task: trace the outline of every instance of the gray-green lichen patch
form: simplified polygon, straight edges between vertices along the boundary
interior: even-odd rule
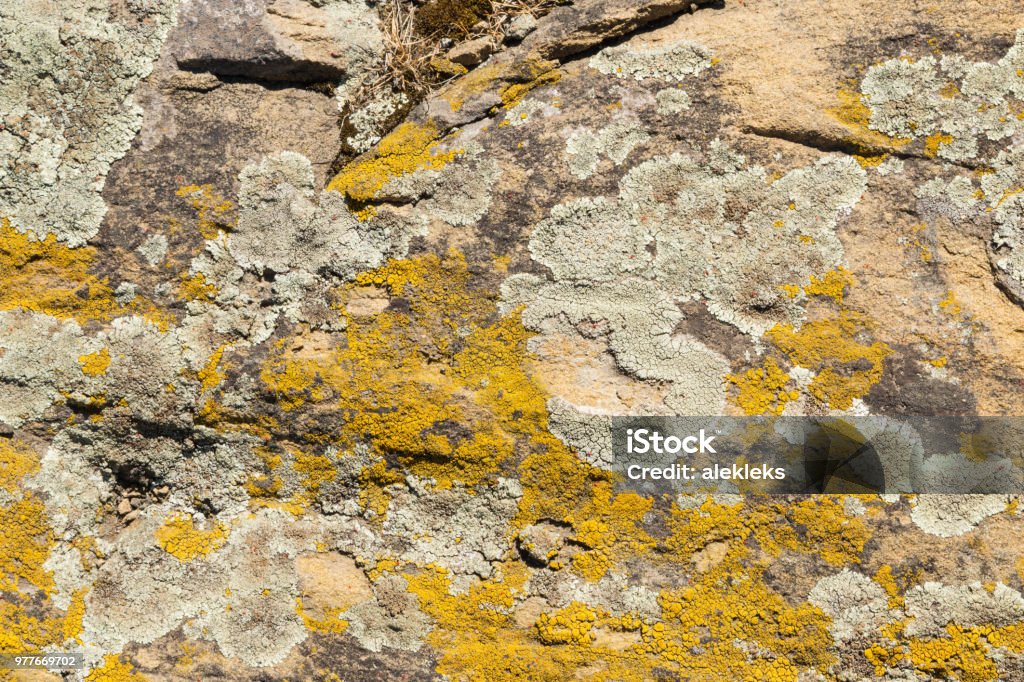
[[[123,12],[115,13],[109,3],[92,0],[63,0],[47,3],[26,3],[19,0],[0,1],[0,62],[5,66],[0,88],[0,213],[19,230],[53,234],[71,246],[80,245],[95,234],[107,209],[99,193],[112,163],[124,155],[142,123],[142,110],[132,101],[132,93],[149,73],[173,24],[177,2],[125,2]]]
[[[437,565],[452,573],[456,589],[468,588],[472,576],[491,577],[492,563],[499,560],[508,549],[505,529],[517,510],[522,490],[517,480],[502,478],[494,489],[472,495],[462,490],[437,491],[429,495],[415,488],[396,494],[392,499],[383,528],[385,534],[408,546],[400,555],[403,560],[420,565]]]
[[[596,172],[602,157],[608,158],[616,165],[622,164],[635,147],[647,141],[650,137],[636,121],[621,120],[612,123],[596,131],[588,128],[584,128],[573,132],[568,139],[565,152],[570,171],[578,179],[587,179]]]
[[[996,224],[990,243],[990,259],[1018,301],[1024,301],[1024,146],[1016,145],[998,154],[992,165],[995,172],[982,176],[981,189],[988,205],[986,209]]]
[[[19,311],[0,312],[0,421],[10,427],[17,427],[29,420],[38,418],[48,406],[60,398],[61,389],[81,386],[83,377],[78,359],[80,355],[98,350],[100,345],[88,342],[77,323],[70,321],[63,322],[43,314]],[[41,345],[39,339],[47,339],[46,343]]]
[[[824,273],[842,263],[842,247],[835,233],[839,221],[854,207],[866,187],[865,173],[851,158],[826,157],[811,166],[797,169],[770,183],[763,167],[745,165],[745,159],[716,142],[701,161],[679,153],[656,158],[636,166],[622,179],[618,198],[585,198],[555,207],[548,219],[536,226],[529,245],[534,258],[551,270],[554,281],[563,289],[633,289],[649,303],[644,307],[649,316],[659,299],[668,323],[674,303],[703,298],[714,315],[748,333],[759,334],[780,321],[799,322],[800,304],[779,289],[783,284],[806,283],[810,275]],[[636,277],[638,281],[627,286],[626,277]],[[614,307],[614,296],[603,297]]]
[[[936,637],[945,635],[949,624],[954,623],[963,628],[977,627],[987,625],[997,628],[1018,622],[1024,617],[1024,599],[1018,591],[1000,582],[990,589],[978,582],[962,585],[946,585],[935,582],[928,582],[906,591],[906,614],[910,616],[906,628],[906,634],[913,637],[924,636]]]
[[[728,361],[695,338],[675,331],[683,318],[678,304],[703,299],[711,313],[747,333],[758,335],[779,322],[801,323],[801,301],[786,295],[781,286],[804,282],[841,264],[843,253],[835,228],[858,201],[866,186],[866,172],[849,157],[825,157],[809,167],[795,169],[772,183],[760,166],[746,166],[745,159],[716,141],[700,160],[679,153],[649,160],[631,169],[621,181],[619,197],[582,198],[553,208],[548,218],[536,226],[529,243],[532,257],[551,271],[551,280],[523,274],[508,278],[502,290],[507,305],[525,304],[523,320],[531,328],[545,332],[563,331],[606,340],[620,368],[639,379],[672,383],[665,405],[681,414],[711,414],[724,407],[722,376],[728,372]]]
[[[168,248],[168,241],[165,235],[159,234],[154,234],[148,238],[136,249],[149,265],[154,266],[158,265],[163,262],[166,256]]]
[[[973,161],[983,155],[979,142],[1008,140],[1024,129],[1024,121],[1020,116],[1024,92],[1024,30],[1017,32],[1017,42],[997,63],[972,62],[960,56],[945,56],[940,59],[930,56],[919,59],[892,59],[870,68],[862,81],[862,92],[871,111],[870,127],[894,137],[905,138],[928,138],[924,154],[958,162]]]
[[[429,191],[429,197],[418,204],[415,213],[425,219],[437,218],[452,226],[461,227],[475,224],[486,215],[491,205],[493,189],[500,176],[500,168],[497,162],[486,157],[475,145],[466,155],[445,167]]]
[[[346,138],[346,142],[353,151],[359,154],[367,151],[377,144],[387,132],[388,124],[408,103],[408,97],[403,93],[385,92],[373,100],[358,107],[348,116],[348,124],[353,132]],[[349,94],[343,90],[338,93],[338,99],[339,109],[346,104],[342,96]]]
[[[1024,131],[1024,28],[1006,54],[996,62],[973,62],[960,55],[928,56],[915,60],[908,58],[892,59],[868,69],[860,87],[870,111],[870,127],[894,137],[910,140],[924,139],[924,155],[963,165],[983,167],[981,180],[960,176],[947,180],[935,177],[918,189],[918,196],[929,209],[955,220],[992,220],[994,227],[989,247],[990,260],[1002,285],[1017,302],[1024,300],[1024,257],[1019,246],[1024,231],[1022,191],[1020,136]]]
[[[675,114],[680,113],[689,109],[691,105],[691,99],[686,91],[676,87],[671,87],[660,90],[656,94],[657,108],[657,113],[662,114]]]
[[[891,619],[888,603],[888,598],[883,588],[876,582],[858,572],[846,568],[839,573],[821,578],[808,595],[808,601],[819,608],[833,619],[829,629],[836,642],[844,642],[861,637],[870,638],[876,634],[878,629]]]
[[[408,651],[416,651],[423,647],[423,640],[432,628],[429,617],[420,611],[417,597],[409,592],[407,580],[402,575],[384,575],[373,587],[376,598],[356,605],[343,614],[349,623],[348,633],[355,637],[368,651],[379,652],[385,647]]]
[[[283,152],[264,159],[260,164],[247,166],[240,174],[239,217],[237,229],[229,236],[228,247],[240,267],[260,272],[268,270],[281,274],[296,269],[314,273],[325,271],[343,278],[349,278],[359,271],[379,266],[389,257],[403,255],[411,234],[396,234],[400,227],[377,220],[359,221],[347,207],[342,196],[336,192],[316,191],[312,165],[306,157],[292,152]]]
[[[635,47],[628,44],[603,49],[590,60],[589,65],[603,74],[640,81],[650,78],[666,80],[678,80],[700,73],[712,66],[712,53],[707,47],[691,41],[683,40],[670,45],[663,46]]]
[[[592,465],[610,468],[614,462],[614,457],[611,430],[611,415],[595,414],[584,411],[564,399],[556,397],[548,400],[549,430],[566,444],[577,452]]]
[[[917,526],[927,533],[941,537],[951,537],[961,535],[972,530],[989,517],[1007,510],[1007,497],[1003,495],[959,494],[945,494],[934,493],[918,495],[910,516]]]
[[[156,535],[170,510],[152,507],[119,537],[116,549],[99,570],[89,597],[89,609],[82,636],[87,651],[120,651],[128,642],[149,643],[182,625],[189,636],[213,639],[225,655],[237,657],[247,665],[262,666],[278,663],[308,634],[294,606],[299,595],[295,556],[315,550],[316,538],[325,536],[317,521],[285,518],[283,512],[263,511],[236,521],[221,546],[190,561],[182,561],[159,546]],[[281,523],[288,523],[289,533],[280,533]]]

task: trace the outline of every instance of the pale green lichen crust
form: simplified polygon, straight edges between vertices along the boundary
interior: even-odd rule
[[[131,97],[143,78],[149,75],[175,19],[177,2],[127,2],[123,12],[116,12],[109,3],[96,0],[62,0],[42,6],[14,0],[0,3],[0,59],[6,67],[0,90],[0,212],[19,230],[55,234],[60,240],[77,247],[96,233],[107,210],[100,194],[112,162],[124,155],[142,124],[143,111]]]
[[[90,682],[153,679],[414,679],[642,682],[655,679],[849,682],[868,679],[989,681],[1020,678],[1024,659],[1020,501],[1015,495],[645,496],[615,486],[610,423],[615,414],[857,414],[897,485],[912,471],[941,483],[986,473],[970,447],[925,461],[921,435],[884,416],[886,410],[917,410],[943,390],[979,391],[977,378],[962,368],[1004,342],[969,313],[988,301],[986,253],[921,228],[901,242],[902,216],[960,227],[979,220],[999,273],[1019,276],[1018,125],[969,108],[1016,106],[1018,46],[994,64],[951,57],[881,61],[865,70],[857,100],[875,133],[908,138],[889,158],[865,157],[737,131],[730,96],[744,88],[738,71],[686,36],[710,30],[686,12],[641,35],[555,63],[512,47],[448,86],[388,132],[390,117],[410,103],[387,97],[351,115],[347,145],[362,154],[319,183],[326,166],[284,145],[244,151],[215,183],[205,167],[174,181],[175,216],[152,215],[145,226],[101,225],[103,177],[131,141],[141,116],[131,100],[173,22],[172,4],[76,2],[0,6],[4,104],[19,119],[1,131],[0,286],[0,651],[83,651],[87,668],[67,677]],[[276,0],[267,21],[284,21],[312,5],[368,17],[363,2]],[[864,242],[916,248],[912,266],[867,268]],[[579,19],[578,31],[602,31],[605,3],[574,3],[548,14]],[[290,93],[294,84],[234,83],[196,74],[165,82]],[[940,357],[933,320],[899,307],[918,300],[956,347]],[[154,107],[207,92],[167,86]],[[49,79],[30,74],[33,60],[51,69]],[[357,78],[335,92],[347,104]],[[762,12],[736,3],[721,12]],[[924,245],[941,255],[925,263]]]

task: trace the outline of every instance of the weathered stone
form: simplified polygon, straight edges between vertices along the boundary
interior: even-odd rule
[[[459,43],[446,54],[447,59],[457,64],[468,67],[476,66],[488,58],[493,51],[493,47],[491,39],[487,37],[482,37]]]
[[[514,18],[509,24],[504,37],[506,43],[514,44],[522,41],[537,28],[538,24],[537,20],[530,14],[523,14]]]
[[[246,0],[242,2],[226,2],[222,0],[194,0],[183,5],[176,33],[171,39],[175,46],[172,53],[179,66],[185,69],[212,73],[216,75],[298,83],[334,81],[357,75],[371,57],[380,51],[380,34],[375,13],[360,0],[319,3],[311,3],[304,0]]]
[[[916,457],[921,435],[886,418],[918,414],[1015,414],[1024,384],[1024,193],[1020,193],[1024,94],[1024,15],[1018,2],[867,0],[858,3],[625,0],[539,3],[507,26],[505,48],[481,38],[454,48],[474,69],[449,68],[443,87],[399,90],[420,74],[386,72],[428,62],[437,37],[419,46],[409,2],[374,5],[356,0],[191,0],[160,4],[136,0],[0,1],[0,519],[0,640],[14,648],[84,651],[88,679],[321,679],[331,672],[357,680],[678,679],[1023,679],[1019,501],[1016,495],[698,496],[619,492],[610,427],[616,415],[783,414],[877,417],[872,447]],[[475,1],[459,34],[506,25],[492,3]],[[941,459],[968,472],[982,442],[964,436]],[[995,430],[985,438],[1021,450],[1013,434]]]

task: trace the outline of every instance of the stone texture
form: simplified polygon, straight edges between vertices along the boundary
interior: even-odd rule
[[[372,90],[368,101],[353,99],[384,67],[379,7],[345,0],[0,2],[0,147],[0,414],[0,650],[83,650],[88,668],[71,679],[575,680],[717,679],[828,680],[1022,679],[1020,506],[1018,496],[652,497],[617,492],[610,483],[612,415],[781,413],[787,415],[1015,414],[1024,384],[1020,186],[1024,13],[1017,2],[893,2],[589,0],[538,9],[538,19],[513,21],[510,44],[487,57],[480,39],[459,46],[474,69],[423,95]],[[904,453],[914,434],[880,429],[876,440]]]
[[[306,0],[245,0],[241,2],[226,2],[222,0],[189,0],[182,7],[174,42],[173,56],[180,68],[219,75],[298,83],[338,81],[356,75],[365,62],[381,49],[381,37],[374,12],[360,0],[313,3]]]

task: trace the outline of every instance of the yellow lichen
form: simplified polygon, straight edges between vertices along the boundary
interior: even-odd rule
[[[871,128],[871,110],[857,90],[858,86],[857,82],[849,82],[847,86],[838,90],[836,96],[839,104],[827,112],[851,132],[850,141],[858,148],[858,152],[864,157],[876,157],[887,150],[903,147],[910,143],[912,139],[891,137]]]
[[[553,62],[535,62],[530,65],[531,74],[532,78],[522,83],[516,83],[509,86],[501,92],[502,106],[506,109],[510,109],[518,104],[533,90],[544,85],[551,85],[560,81],[562,75]]]
[[[89,272],[97,254],[92,247],[71,249],[58,242],[55,236],[49,235],[42,239],[14,230],[7,219],[0,221],[0,283],[0,310],[20,309],[43,313],[62,319],[72,318],[82,322],[94,320],[108,320],[122,310],[106,281]]]
[[[954,140],[951,135],[940,133],[936,133],[926,136],[924,150],[925,157],[934,158],[938,156],[941,146],[951,144]]]
[[[350,317],[343,346],[308,355],[282,343],[262,371],[262,378],[289,412],[306,405],[330,405],[343,416],[333,437],[339,446],[350,447],[365,439],[378,454],[393,453],[410,473],[434,479],[445,488],[457,480],[472,485],[495,476],[502,461],[512,455],[518,434],[535,431],[546,419],[545,396],[526,375],[522,366],[528,335],[515,314],[495,320],[495,302],[468,290],[469,273],[463,256],[453,253],[444,258],[430,256],[410,261],[396,261],[358,277],[353,287],[375,285],[408,302],[408,310],[387,310],[375,316]],[[465,424],[465,436],[445,432],[448,424]],[[382,500],[377,494],[373,507],[381,507]]]
[[[822,277],[811,275],[809,284],[803,287],[804,292],[809,296],[823,296],[831,298],[838,304],[843,304],[845,290],[855,283],[853,275],[844,266],[840,266],[834,270],[828,272]]]
[[[299,504],[306,503],[315,499],[320,490],[321,486],[334,480],[338,474],[331,459],[327,456],[300,452],[293,453],[294,461],[293,467],[302,477],[301,484],[305,491],[294,501]]]
[[[909,659],[917,671],[935,677],[946,679],[956,679],[966,682],[984,682],[1002,679],[994,661],[988,656],[989,646],[985,636],[991,632],[991,626],[974,629],[964,629],[951,623],[946,629],[950,637],[923,639],[911,638],[907,643],[909,651]]]
[[[227,539],[227,526],[214,522],[209,529],[196,528],[192,516],[174,513],[155,532],[157,544],[165,551],[184,563],[207,555],[221,547]]]
[[[591,632],[597,619],[597,612],[581,602],[574,602],[554,613],[542,613],[534,625],[537,631],[538,639],[544,644],[589,644],[596,636]]]
[[[382,139],[374,151],[350,164],[337,174],[329,184],[328,189],[341,193],[357,204],[364,204],[375,199],[378,193],[391,180],[418,170],[440,170],[461,153],[457,150],[441,151],[438,145],[439,130],[433,125],[407,122]]]
[[[234,215],[234,204],[215,191],[212,185],[193,185],[182,186],[176,191],[177,196],[186,199],[193,209],[197,211],[198,220],[197,227],[201,235],[208,240],[216,239],[219,234],[232,230],[236,225],[236,219]]]
[[[213,302],[219,292],[216,286],[206,281],[206,276],[202,273],[196,273],[192,276],[187,273],[181,273],[181,283],[179,286],[179,296],[182,300],[191,301],[196,301],[209,303]]]
[[[960,89],[955,81],[948,81],[939,91],[940,96],[949,99],[953,99],[961,95]]]
[[[867,155],[854,154],[853,157],[861,167],[866,169],[881,166],[889,157],[889,153],[881,153],[883,154]]]
[[[93,669],[85,678],[85,682],[144,682],[146,678],[135,671],[131,663],[127,661],[122,661],[120,657],[114,654],[109,654],[104,657],[103,666]]]
[[[938,303],[939,309],[951,316],[955,317],[959,316],[962,311],[962,308],[953,291],[949,291],[944,299]]]
[[[78,358],[83,374],[94,377],[99,376],[105,373],[111,361],[110,354],[106,347],[97,352],[83,355]]]
[[[345,632],[349,626],[349,622],[339,617],[346,609],[336,608],[332,608],[326,609],[322,617],[315,617],[308,612],[303,605],[302,598],[297,596],[296,601],[296,612],[302,620],[307,630],[324,634],[341,634]]]
[[[441,57],[432,57],[429,62],[429,66],[436,72],[448,76],[459,76],[467,74],[470,71],[464,66]]]
[[[815,398],[834,409],[846,410],[851,407],[854,399],[865,396],[869,389],[881,379],[884,366],[884,358],[893,352],[885,343],[877,341],[869,345],[856,340],[858,336],[867,332],[870,326],[864,317],[848,311],[842,311],[836,316],[806,323],[798,330],[788,324],[778,324],[764,335],[787,355],[793,364],[817,372],[808,389]]]
[[[228,348],[228,344],[223,344],[213,352],[204,367],[199,370],[197,375],[201,385],[201,391],[206,392],[212,390],[223,381],[226,376],[220,366],[223,355]]]
[[[726,380],[737,388],[737,392],[734,399],[737,405],[748,415],[774,414],[781,415],[787,403],[800,397],[798,391],[785,389],[791,380],[788,374],[779,367],[775,359],[767,357],[762,367],[751,369],[741,373],[727,375]]]
[[[44,566],[54,542],[53,532],[46,520],[46,511],[44,503],[23,485],[24,478],[38,471],[38,456],[29,448],[16,441],[0,440],[0,488],[9,500],[0,506],[0,654],[23,652],[36,653],[53,648],[79,636],[84,610],[84,590],[75,591],[67,610],[62,613],[54,608],[50,600],[55,585],[52,573]]]

